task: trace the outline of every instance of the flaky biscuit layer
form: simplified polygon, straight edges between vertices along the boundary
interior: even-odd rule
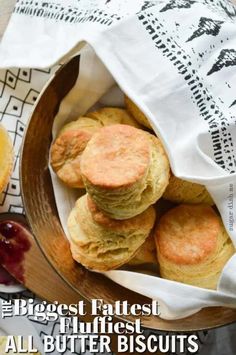
[[[152,233],[151,233],[140,248],[139,248],[137,252],[134,256],[128,263],[130,265],[135,266],[133,265],[152,264],[157,264],[156,249],[156,247],[154,237]]]
[[[110,107],[105,107],[95,111],[89,112],[84,116],[79,117],[78,119],[67,124],[61,129],[58,136],[53,143],[51,149],[51,165],[54,171],[63,182],[68,186],[74,188],[83,188],[84,186],[80,170],[80,163],[81,155],[92,136],[102,127],[119,123],[131,125],[139,128],[139,125],[127,111],[123,109]]]
[[[89,112],[85,115],[100,122],[103,127],[106,126],[114,124],[124,124],[132,126],[140,129],[140,125],[128,111],[124,109],[115,107],[104,107],[94,111]]]
[[[169,181],[169,162],[159,139],[147,132],[125,125],[115,125],[110,127],[106,127],[100,130],[91,140],[87,146],[82,156],[81,163],[81,171],[87,191],[98,206],[105,214],[114,219],[125,219],[130,218],[141,213],[161,197]]]
[[[87,195],[83,195],[77,202],[68,219],[68,228],[70,236],[70,244],[73,258],[80,263],[91,270],[104,271],[116,268],[124,264],[131,259],[138,249],[145,241],[154,225],[155,219],[155,209],[151,207],[140,215],[128,220],[122,221],[115,221],[105,216],[103,218],[97,208],[88,203]]]
[[[214,205],[214,202],[205,187],[205,186],[180,179],[171,174],[170,178],[169,183],[163,195],[164,199],[177,203],[181,203],[196,204],[202,203],[210,205]]]

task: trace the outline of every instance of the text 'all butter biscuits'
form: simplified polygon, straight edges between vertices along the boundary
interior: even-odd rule
[[[86,189],[100,209],[106,214],[112,218],[117,219],[125,219],[130,218],[141,213],[161,197],[169,181],[169,162],[161,143],[159,139],[153,135],[142,130],[126,125],[112,125],[114,126],[104,127],[92,137],[82,155],[81,162],[81,171]]]
[[[224,266],[235,251],[234,247],[222,223],[221,219],[217,214],[212,207],[201,204],[199,205],[181,205],[168,211],[160,220],[155,231],[155,238],[157,249],[157,254],[160,267],[161,277],[204,288],[216,289],[218,280]]]
[[[122,221],[112,219],[104,215],[97,207],[87,194],[78,199],[75,206],[71,212],[68,221],[68,227],[70,239],[70,245],[73,257],[77,261],[89,269],[99,271],[104,271],[114,269],[126,263],[132,258],[151,232],[155,222],[155,211],[153,207],[148,208],[145,212],[138,216]]]

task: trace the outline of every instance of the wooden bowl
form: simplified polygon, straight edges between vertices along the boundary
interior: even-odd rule
[[[79,71],[79,57],[75,57],[68,63],[59,69],[40,97],[30,120],[24,140],[22,151],[21,166],[21,177],[22,191],[27,218],[37,241],[47,259],[69,286],[78,292],[78,298],[89,300],[93,298],[102,298],[104,302],[113,303],[117,300],[128,300],[129,304],[138,303],[143,304],[151,301],[147,298],[120,286],[101,275],[89,271],[73,260],[67,239],[61,227],[54,198],[52,185],[48,167],[49,148],[52,140],[51,134],[53,121],[62,99],[74,85]],[[236,310],[219,307],[205,309],[190,317],[181,320],[169,321],[163,320],[156,316],[142,317],[141,321],[144,327],[158,330],[173,331],[192,331],[212,328],[228,324],[236,321]],[[127,320],[134,320],[133,316],[122,317]],[[54,288],[54,279],[51,284]]]

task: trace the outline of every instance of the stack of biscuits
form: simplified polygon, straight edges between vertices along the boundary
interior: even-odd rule
[[[60,179],[70,188],[85,188],[85,194],[78,199],[68,218],[68,226],[71,250],[74,259],[90,270],[103,271],[114,269],[126,264],[137,265],[148,263],[159,264],[161,276],[168,279],[208,288],[216,288],[218,279],[224,265],[234,252],[234,248],[224,228],[219,215],[212,206],[214,202],[204,186],[179,179],[171,173],[168,158],[159,138],[155,136],[147,118],[129,98],[125,97],[126,109],[107,107],[91,112],[64,126],[53,143],[51,150],[51,166]],[[165,204],[165,200],[171,201],[171,209],[156,219],[156,204]]]

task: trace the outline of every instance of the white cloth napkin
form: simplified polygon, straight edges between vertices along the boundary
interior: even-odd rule
[[[236,46],[235,7],[227,1],[193,0],[145,1],[104,1],[88,0],[62,2],[28,1],[17,1],[15,11],[1,46],[0,57],[0,66],[17,65],[27,67],[35,66],[40,67],[49,66],[68,53],[76,53],[85,40],[91,47],[86,46],[81,55],[80,74],[75,86],[65,99],[61,105],[54,129],[57,130],[61,124],[82,114],[101,98],[116,82],[132,99],[148,117],[155,131],[162,140],[168,154],[173,172],[184,179],[205,184],[214,199],[233,242],[236,246],[235,204],[236,200],[236,136],[235,119],[236,107],[235,86]],[[118,283],[135,291],[159,300],[161,304],[161,317],[171,319],[180,318],[193,313],[206,306],[225,305],[236,308],[236,276],[232,272],[236,267],[236,256],[233,256],[224,269],[217,291],[209,291],[169,281],[124,271],[112,271],[105,274]],[[63,226],[74,198],[71,192],[63,188],[54,177],[53,181],[57,203],[67,195],[63,210],[59,210]]]

